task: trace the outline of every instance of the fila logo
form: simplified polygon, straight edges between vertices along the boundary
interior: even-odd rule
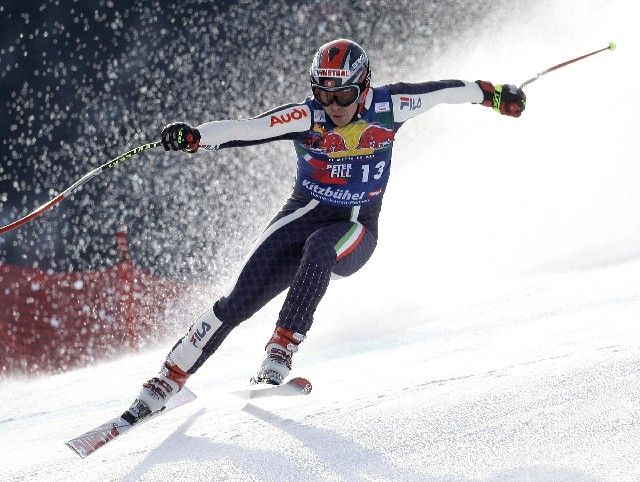
[[[414,110],[420,108],[421,106],[421,99],[419,96],[417,99],[413,97],[400,97],[400,110],[404,110],[405,108],[410,110]]]
[[[198,348],[197,344],[196,343],[202,340],[207,332],[211,329],[211,327],[207,322],[203,321],[200,329],[196,329],[192,336],[190,340],[194,347]]]
[[[305,110],[297,108],[293,110],[284,114],[277,116],[272,114],[270,121],[270,127],[277,125],[288,123],[292,120],[298,120],[308,116]]]
[[[314,122],[326,122],[326,118],[325,111],[323,110],[314,110]]]

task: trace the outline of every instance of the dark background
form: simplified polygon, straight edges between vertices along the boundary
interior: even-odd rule
[[[445,2],[381,1],[220,2],[184,1],[169,5],[164,2],[103,0],[12,2],[0,6],[0,106],[0,225],[6,224],[33,210],[95,167],[140,144],[157,140],[162,126],[178,119],[196,125],[209,120],[249,117],[284,103],[302,100],[309,95],[307,71],[313,54],[319,45],[338,37],[350,37],[363,45],[371,58],[374,84],[382,84],[379,66],[394,74],[384,81],[398,81],[425,62],[430,53],[489,19],[501,8],[500,2],[458,0]],[[295,172],[294,153],[286,141],[256,147],[195,154],[167,153],[158,149],[140,154],[88,183],[62,204],[22,228],[0,237],[0,262],[29,266],[52,271],[96,270],[116,263],[116,231],[127,230],[133,258],[145,270],[171,279],[212,281],[224,278],[250,247],[253,240],[289,192]]]

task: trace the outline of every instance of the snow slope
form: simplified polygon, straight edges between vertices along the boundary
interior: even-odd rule
[[[2,463],[5,480],[520,480],[637,480],[640,476],[639,351],[637,320],[640,315],[640,261],[592,271],[522,279],[487,288],[481,298],[432,310],[407,308],[396,313],[411,330],[391,328],[355,343],[342,336],[335,342],[330,329],[320,332],[318,343],[310,343],[297,361],[297,371],[316,383],[309,397],[261,400],[248,403],[229,393],[242,386],[258,361],[260,337],[244,326],[189,384],[200,398],[113,442],[83,461],[62,443],[126,407],[142,379],[151,373],[164,353],[156,352],[29,383],[12,382],[2,388]],[[364,317],[374,325],[386,319],[386,313],[371,311]]]
[[[518,29],[501,25],[484,39],[461,39],[457,48],[440,53],[420,76],[525,80],[546,67],[616,40],[620,48],[555,72],[528,86],[528,108],[521,120],[505,119],[475,106],[443,106],[402,128],[396,148],[395,167],[382,217],[380,247],[371,262],[356,276],[333,283],[317,314],[316,323],[296,358],[295,373],[311,378],[315,388],[309,397],[244,401],[230,393],[244,386],[260,361],[262,346],[272,330],[280,298],[238,329],[189,383],[200,398],[120,438],[82,461],[63,442],[127,408],[142,381],[154,374],[171,342],[159,350],[47,378],[7,381],[0,388],[0,480],[566,480],[640,480],[640,423],[640,215],[637,116],[638,109],[636,7],[630,2],[546,2],[524,13]]]

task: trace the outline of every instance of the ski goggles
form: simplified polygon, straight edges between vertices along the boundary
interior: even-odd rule
[[[336,87],[324,87],[316,84],[312,84],[312,92],[314,97],[321,105],[326,107],[331,105],[335,101],[340,107],[347,107],[356,102],[361,92],[359,85],[352,85]]]

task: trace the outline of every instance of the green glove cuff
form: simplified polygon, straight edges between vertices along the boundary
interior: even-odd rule
[[[493,96],[492,106],[495,111],[499,113],[501,113],[500,107],[501,103],[502,93],[502,84],[499,84],[494,86],[495,90]]]

